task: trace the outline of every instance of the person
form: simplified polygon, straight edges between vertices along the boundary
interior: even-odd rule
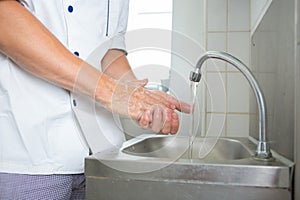
[[[143,87],[147,84],[147,80],[137,80],[126,58],[124,35],[126,31],[128,12],[128,0],[90,0],[86,1],[74,0],[55,1],[43,0],[0,0],[0,153],[0,199],[84,199],[84,158],[89,155],[89,149],[82,138],[72,110],[72,104],[76,104],[70,97],[72,92],[90,97],[110,111],[136,120],[141,127],[146,128],[150,127],[155,132],[175,134],[178,130],[179,124],[177,111],[189,112],[189,106],[164,93],[156,91],[149,91]],[[84,61],[93,50],[108,38],[113,41],[101,61],[102,72]]]

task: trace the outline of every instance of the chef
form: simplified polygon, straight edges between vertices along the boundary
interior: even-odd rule
[[[155,132],[175,134],[178,130],[179,124],[178,115],[174,110],[189,112],[189,108],[170,96],[161,92],[148,91],[143,86],[147,85],[147,80],[137,80],[126,58],[124,35],[126,30],[128,14],[128,0],[0,0],[0,154],[0,199],[84,199],[85,184],[84,171],[84,159],[93,149],[82,132],[83,128],[77,122],[81,112],[75,109],[82,104],[76,95],[82,95],[92,100],[106,109],[96,113],[106,121],[107,111],[135,119],[142,128],[151,128]],[[93,66],[85,60],[93,51],[107,41],[109,45],[103,48],[103,55],[99,60],[99,68]],[[114,138],[115,145],[123,141],[123,135],[109,130],[109,138]]]

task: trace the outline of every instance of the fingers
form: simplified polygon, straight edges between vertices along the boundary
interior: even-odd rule
[[[172,107],[172,105],[173,103],[168,100],[166,94],[166,93],[159,91],[147,90],[147,95],[151,96],[151,98],[152,98],[157,102],[159,102],[159,104],[162,104],[167,107],[171,109],[173,109],[175,109],[175,106],[173,106],[173,108]],[[165,93],[166,95],[164,95]]]
[[[190,107],[187,103],[178,101],[177,99],[161,91],[151,91],[142,87],[147,83],[147,78],[145,80],[130,82],[130,86],[133,86],[133,88],[127,90],[128,100],[128,113],[130,117],[137,120],[141,128],[146,129],[150,127],[154,133],[170,134],[174,134],[178,131],[179,125],[179,121],[177,113],[174,112],[175,109],[186,113],[190,113]]]
[[[191,108],[190,104],[187,103],[182,101],[179,101],[179,108],[177,110],[184,113],[190,113],[191,112]]]
[[[144,129],[147,129],[148,128],[150,123],[151,123],[152,119],[151,112],[150,110],[146,110],[142,116],[139,121],[139,126]]]
[[[184,102],[178,100],[174,97],[164,92],[155,90],[148,90],[143,88],[139,88],[143,90],[143,93],[145,93],[146,99],[145,99],[147,102],[148,100],[151,105],[156,104],[162,104],[167,107],[173,110],[175,109],[182,112],[186,113],[190,113],[190,105]],[[148,79],[144,79],[142,80],[130,81],[130,85],[134,86],[135,87],[143,87],[148,83]]]
[[[173,134],[177,133],[179,126],[179,122],[178,115],[172,110],[168,108],[159,106],[155,106],[150,110],[145,111],[141,118],[140,117],[139,123],[140,127],[144,129],[151,127],[152,131],[156,133],[169,134]]]
[[[164,103],[165,106],[169,107],[169,108],[174,110],[175,109],[181,112],[188,113],[190,113],[190,109],[191,109],[189,104],[185,102],[177,100],[176,98],[164,92],[160,91],[150,91],[155,94],[154,97],[155,95],[156,99]]]
[[[164,123],[163,118],[164,118],[163,115],[163,110],[160,106],[156,106],[153,108],[153,112],[152,127],[152,131],[156,133],[159,133],[162,129]]]
[[[178,116],[173,110],[166,108],[164,109],[158,106],[156,106],[153,113],[152,130],[153,132],[157,133],[159,132],[163,134],[173,134],[177,133],[179,126],[179,121]]]
[[[171,128],[170,133],[172,134],[176,134],[178,130],[179,126],[179,119],[177,114],[176,113],[172,113],[171,117],[172,119],[171,124]]]
[[[166,110],[164,110],[163,117],[164,126],[162,127],[161,132],[161,133],[166,134],[167,134],[171,133],[172,125],[172,113],[173,111],[168,109]]]

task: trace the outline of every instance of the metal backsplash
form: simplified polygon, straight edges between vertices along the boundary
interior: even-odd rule
[[[268,138],[271,143],[272,149],[294,161],[295,115],[295,87],[300,88],[295,84],[296,76],[296,53],[297,49],[296,32],[296,17],[295,0],[274,0],[252,37],[251,58],[251,67],[262,88],[267,102],[268,124]],[[257,114],[252,114],[250,118],[250,135],[257,138],[258,134],[258,123]],[[257,113],[257,108],[254,97],[251,100],[250,109],[252,113]]]

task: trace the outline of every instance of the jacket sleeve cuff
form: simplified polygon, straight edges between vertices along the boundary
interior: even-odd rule
[[[125,38],[124,34],[119,34],[117,35],[112,38],[110,39],[112,39],[112,43],[111,44],[110,49],[116,49],[124,52],[126,56],[127,54],[126,47]]]

